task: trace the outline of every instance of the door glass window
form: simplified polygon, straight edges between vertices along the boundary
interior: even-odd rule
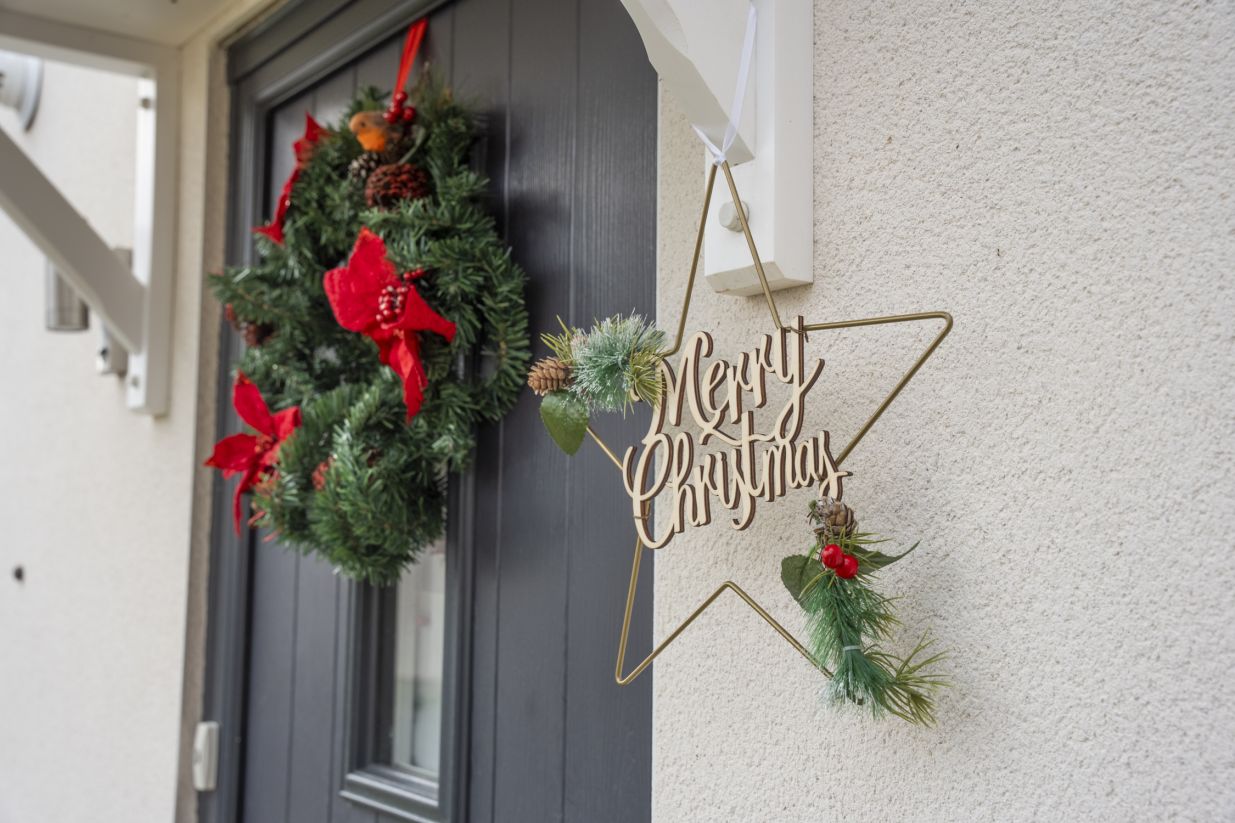
[[[456,549],[444,539],[426,548],[393,586],[358,588],[358,650],[352,722],[356,741],[351,770],[344,780],[343,797],[388,812],[396,810],[408,820],[443,823],[452,819],[458,785],[455,781],[457,742],[449,737],[455,705],[458,651],[447,647],[457,641],[453,615],[457,614],[455,574]]]
[[[392,677],[389,739],[391,764],[434,780],[439,777],[442,742],[442,710],[445,628],[446,566],[445,542],[441,541],[425,550],[418,562],[407,569],[394,591],[393,618],[393,660],[389,670]]]

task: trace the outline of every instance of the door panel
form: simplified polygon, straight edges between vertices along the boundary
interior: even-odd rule
[[[656,133],[646,125],[655,119],[655,82],[614,82],[629,70],[653,78],[630,20],[620,3],[580,3],[572,244],[575,283],[572,316],[581,324],[614,312],[637,309],[654,318],[655,214],[654,190]],[[570,459],[572,498],[568,562],[567,722],[565,820],[617,821],[613,810],[630,810],[633,796],[651,798],[650,758],[595,757],[593,751],[613,745],[624,749],[631,734],[650,745],[650,734],[632,725],[633,719],[652,716],[651,684],[638,681],[624,689],[614,683],[613,667],[634,542],[629,503],[618,472],[599,449],[590,444]],[[598,421],[609,443],[635,443],[647,429],[648,417],[642,414],[625,419]],[[631,634],[636,653],[649,648],[651,600],[643,602]],[[643,597],[651,593],[651,567],[642,571]],[[650,820],[650,803],[643,818]]]
[[[569,490],[568,457],[555,448],[527,448],[539,438],[537,404],[526,395],[505,421],[506,439],[501,450],[503,485],[498,494],[503,514],[496,544],[500,591],[494,604],[498,635],[495,725],[494,820],[560,820],[563,793],[566,687],[565,632]],[[509,162],[506,222],[509,240],[530,277],[528,292],[531,329],[555,328],[554,313],[570,310],[571,194],[576,73],[562,70],[574,61],[577,4],[531,3],[519,6],[510,21]]]
[[[467,679],[458,734],[467,756],[459,821],[635,823],[650,818],[651,676],[622,689],[613,682],[613,666],[634,538],[619,476],[597,450],[586,447],[569,459],[543,433],[536,399],[527,393],[503,423],[481,430],[471,483],[474,518],[466,563],[471,570]],[[532,330],[554,329],[557,315],[579,326],[615,311],[654,311],[655,80],[633,27],[617,0],[457,0],[434,10],[422,53],[485,118],[486,132],[477,147],[477,160],[491,179],[489,206],[527,275]],[[214,551],[243,551],[248,566],[229,578],[247,604],[246,650],[222,637],[211,666],[238,659],[243,724],[234,781],[220,797],[240,797],[234,808],[204,800],[202,820],[386,823],[394,819],[339,796],[351,754],[347,751],[359,602],[366,592],[316,559],[252,540],[238,547],[221,540]],[[236,104],[260,122],[249,131],[257,145],[239,148],[233,221],[268,214],[292,163],[290,144],[300,135],[306,109],[323,123],[333,122],[360,85],[390,86],[406,24],[425,3],[405,3],[408,13],[370,37],[370,48],[323,71],[320,43],[353,35],[366,7],[391,20],[391,4],[359,0],[264,60],[251,38],[239,46],[249,73],[236,79]],[[603,420],[603,431],[620,442],[638,438],[646,419]],[[637,650],[650,642],[651,598],[638,603],[631,644]],[[247,254],[247,228],[237,226],[234,260]],[[229,680],[223,674],[212,676],[216,705]],[[286,67],[298,64],[313,67],[298,84]],[[641,594],[650,594],[651,563],[644,564]],[[236,594],[214,592],[212,602],[236,602]],[[245,176],[256,176],[262,189],[255,192]],[[332,21],[348,30],[331,37]]]

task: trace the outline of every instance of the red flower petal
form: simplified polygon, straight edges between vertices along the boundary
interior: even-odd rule
[[[302,139],[310,144],[315,143],[329,131],[323,127],[306,111],[306,122],[304,135]]]
[[[305,130],[303,136],[294,142],[293,146],[298,167],[302,167],[309,162],[316,143],[330,132],[316,122],[310,114],[306,112]]]
[[[244,490],[242,486],[238,486],[234,495],[233,509],[235,529],[236,534],[240,535],[240,526],[242,519],[242,501]]]
[[[414,334],[410,333],[394,340],[392,345],[383,351],[383,359],[401,379],[404,387],[404,400],[407,411],[407,419],[411,420],[419,412],[423,399],[423,392],[428,383],[419,354],[419,341]]]
[[[205,461],[204,465],[221,469],[225,478],[230,477],[239,472],[248,470],[258,459],[256,452],[257,439],[254,435],[240,433],[229,436],[220,441],[215,445],[212,455]]]
[[[298,405],[276,413],[273,418],[275,432],[274,436],[277,442],[283,442],[297,428],[302,424],[301,412]]]
[[[242,373],[238,373],[234,388],[233,400],[234,406],[242,419],[260,433],[272,437],[276,437],[276,429],[275,422],[258,388]]]
[[[447,341],[452,341],[456,332],[455,324],[436,313],[419,294],[414,287],[409,285],[405,298],[404,310],[397,324],[399,328],[411,331],[430,331],[445,337]]]
[[[289,206],[292,190],[300,174],[300,168],[296,167],[291,173],[285,182],[276,206],[276,211],[271,221],[264,226],[254,228],[255,232],[266,236],[276,243],[282,245],[284,241],[284,223]]]
[[[283,245],[284,238],[282,222],[280,219],[277,223],[273,221],[266,225],[254,228],[253,231],[258,234],[264,235],[278,245]]]
[[[245,492],[255,486],[260,469],[255,466],[247,470],[244,476],[238,484],[234,497],[233,509],[236,534],[239,534],[242,517],[242,499]]]
[[[324,279],[324,288],[336,318],[342,327],[355,332],[366,332],[377,323],[378,300],[384,286],[397,282],[394,266],[386,257],[386,247],[381,238],[364,227],[358,236],[347,265],[327,272]]]
[[[331,132],[319,125],[307,111],[304,135],[293,143],[293,148],[296,164],[286,181],[281,192],[274,215],[269,223],[260,227],[255,227],[254,231],[267,237],[277,244],[282,245],[284,241],[284,226],[293,188],[298,179],[301,170],[311,157],[315,144]]]

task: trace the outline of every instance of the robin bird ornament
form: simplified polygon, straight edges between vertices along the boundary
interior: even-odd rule
[[[348,126],[364,149],[370,152],[383,152],[393,141],[394,137],[392,124],[388,123],[384,117],[383,112],[370,110],[356,113],[349,121]]]

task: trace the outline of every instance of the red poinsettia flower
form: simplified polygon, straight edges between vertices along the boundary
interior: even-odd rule
[[[285,182],[277,204],[275,214],[270,223],[264,226],[253,228],[255,232],[265,235],[280,246],[284,241],[284,223],[289,206],[292,190],[302,170],[311,158],[317,142],[330,132],[315,121],[307,112],[304,135],[293,144],[296,160],[296,165]]]
[[[243,494],[253,487],[274,469],[281,445],[301,423],[300,407],[292,407],[272,415],[258,388],[242,373],[238,373],[234,387],[233,404],[240,417],[256,430],[256,434],[241,433],[229,436],[217,443],[210,458],[205,461],[205,465],[221,469],[225,478],[238,474],[243,475],[234,498],[234,514],[237,533],[240,528]]]
[[[391,367],[403,381],[407,420],[413,418],[420,408],[427,379],[419,354],[420,346],[417,332],[430,331],[452,341],[456,330],[455,324],[437,314],[416,291],[412,282],[424,274],[422,270],[398,275],[393,264],[387,257],[385,244],[379,236],[363,227],[356,241],[347,265],[327,272],[324,281],[324,287],[337,321],[346,329],[364,334],[377,342],[381,362]]]

